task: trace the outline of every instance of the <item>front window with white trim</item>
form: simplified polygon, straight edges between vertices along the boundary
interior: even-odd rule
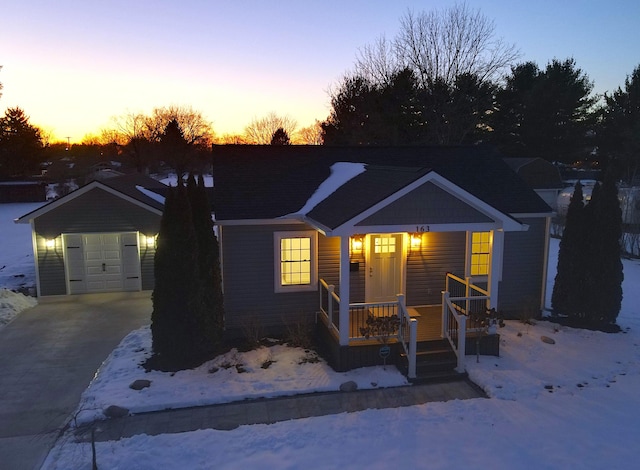
[[[317,233],[313,231],[290,231],[288,232],[276,232],[274,238],[275,280],[275,292],[281,292],[317,290]]]

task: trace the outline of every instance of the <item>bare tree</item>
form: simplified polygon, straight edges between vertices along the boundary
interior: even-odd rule
[[[235,134],[227,133],[216,137],[214,143],[217,145],[222,145],[226,144],[231,145],[242,145],[249,144],[244,134]]]
[[[214,133],[211,123],[205,119],[201,113],[188,106],[168,106],[170,107],[155,108],[150,116],[146,120],[146,125],[149,130],[152,140],[157,141],[165,130],[167,125],[174,120],[176,121],[183,133],[184,139],[191,145],[201,145],[208,146],[214,141]]]
[[[279,116],[274,112],[272,112],[263,118],[259,119],[254,119],[245,129],[245,133],[248,143],[262,145],[267,145],[271,143],[272,136],[280,127],[289,135],[293,135],[297,126],[297,122],[288,116]]]
[[[383,34],[372,44],[366,45],[357,52],[356,66],[357,74],[365,77],[372,82],[385,86],[389,85],[392,78],[399,70],[403,68],[396,53],[396,48],[393,41],[389,41]]]
[[[300,129],[295,133],[292,140],[294,144],[309,145],[321,145],[323,144],[321,123],[317,120],[314,124]]]
[[[507,44],[501,39],[495,37],[495,24],[478,10],[470,10],[464,2],[443,10],[424,11],[417,14],[409,10],[400,20],[400,30],[391,42],[382,37],[375,43],[360,50],[356,60],[356,72],[370,79],[375,83],[384,85],[394,73],[403,68],[408,68],[414,71],[421,87],[426,88],[437,80],[451,86],[457,77],[464,74],[477,76],[481,82],[497,80],[520,55],[515,46]]]

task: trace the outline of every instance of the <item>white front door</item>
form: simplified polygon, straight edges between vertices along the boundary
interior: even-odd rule
[[[367,302],[383,302],[396,300],[398,294],[403,293],[403,248],[402,244],[403,234],[373,234],[368,236],[367,263],[366,281],[365,286]]]

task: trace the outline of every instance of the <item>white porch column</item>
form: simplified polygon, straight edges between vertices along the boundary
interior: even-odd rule
[[[497,308],[498,302],[498,294],[499,282],[502,278],[503,255],[504,251],[504,230],[495,230],[492,232],[493,238],[491,256],[491,260],[490,275],[488,281],[488,289],[490,296],[489,308]]]
[[[339,284],[340,290],[339,295],[340,299],[339,314],[339,344],[346,347],[349,343],[349,306],[350,298],[349,294],[350,288],[350,284],[349,280],[350,274],[349,241],[349,236],[342,236],[340,239],[340,275]]]

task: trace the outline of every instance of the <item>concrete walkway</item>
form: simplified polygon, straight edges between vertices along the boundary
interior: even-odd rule
[[[225,404],[146,413],[96,422],[76,430],[76,438],[81,441],[90,441],[93,429],[96,441],[109,441],[140,434],[155,435],[167,433],[175,433],[206,429],[230,430],[242,425],[263,423],[267,424],[294,419],[374,409],[394,408],[431,402],[485,397],[482,391],[468,380],[459,381],[349,392],[316,393],[287,397],[252,400]]]
[[[0,469],[39,469],[51,447],[79,402],[80,397],[102,362],[128,332],[149,323],[152,307],[150,298],[151,292],[98,294],[39,299],[38,306],[23,312],[9,324],[0,330]]]

